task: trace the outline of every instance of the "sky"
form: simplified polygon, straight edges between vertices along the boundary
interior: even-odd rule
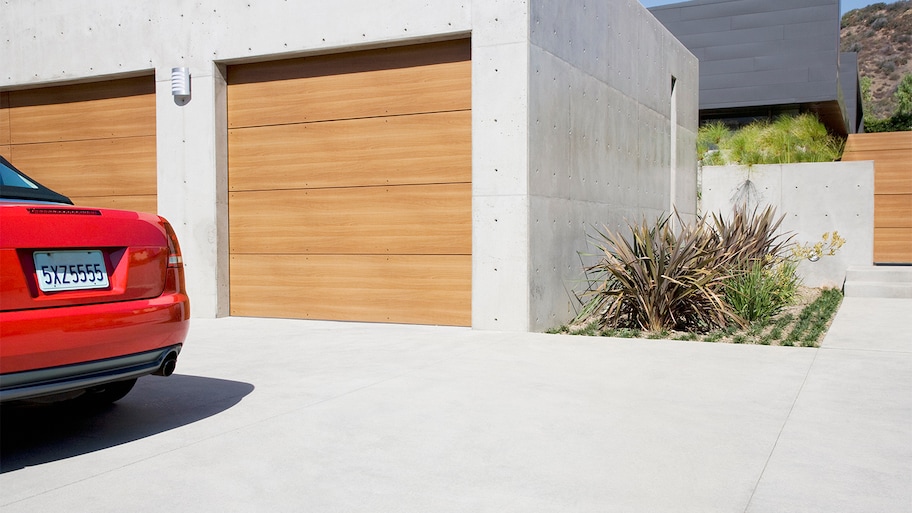
[[[840,16],[851,10],[867,6],[880,1],[884,1],[884,3],[892,3],[892,0],[842,0],[840,5],[841,9]],[[678,3],[684,0],[640,0],[641,4],[647,7],[651,7],[675,3]]]

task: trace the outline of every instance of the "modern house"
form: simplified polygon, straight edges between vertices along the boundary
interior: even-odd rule
[[[78,203],[158,212],[173,223],[181,242],[195,317],[234,315],[472,326],[479,329],[542,330],[565,322],[574,315],[572,293],[581,276],[579,256],[594,225],[617,227],[626,219],[657,215],[675,206],[684,213],[695,212],[698,60],[636,0],[565,2],[540,0],[451,2],[440,0],[292,2],[274,0],[245,2],[167,0],[123,3],[118,0],[50,0],[5,3],[0,21],[0,153],[36,179],[72,197]]]
[[[759,118],[771,118],[782,114],[815,113],[832,133],[843,135],[864,131],[856,53],[839,52],[840,16],[840,0],[693,0],[649,9],[700,61],[700,123],[719,119],[735,127]]]

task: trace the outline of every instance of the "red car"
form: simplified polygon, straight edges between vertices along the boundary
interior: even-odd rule
[[[138,377],[151,374],[167,376],[173,372],[189,327],[189,300],[185,290],[182,257],[176,235],[166,220],[154,214],[73,206],[71,201],[18,171],[0,155],[0,402],[38,398],[42,400],[75,399],[95,404],[114,402],[130,392]]]

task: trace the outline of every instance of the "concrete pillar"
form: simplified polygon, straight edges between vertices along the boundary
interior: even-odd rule
[[[476,329],[522,331],[529,331],[529,256],[528,105],[529,48],[528,43],[528,7],[525,1],[509,2],[473,2],[472,67],[473,148],[473,210],[472,327]]]
[[[181,243],[184,260],[186,279],[193,315],[201,317],[228,316],[228,254],[226,85],[223,70],[215,64],[208,63],[191,69],[191,96],[174,98],[171,93],[171,66],[156,69],[158,212],[171,221]]]

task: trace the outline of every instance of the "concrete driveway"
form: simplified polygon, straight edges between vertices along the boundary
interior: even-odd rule
[[[912,300],[846,298],[823,348],[812,349],[487,332],[458,328],[235,318],[195,321],[174,377],[146,377],[124,400],[102,411],[85,414],[58,407],[4,409],[0,418],[0,508],[3,512],[106,511],[471,512],[912,512]]]

